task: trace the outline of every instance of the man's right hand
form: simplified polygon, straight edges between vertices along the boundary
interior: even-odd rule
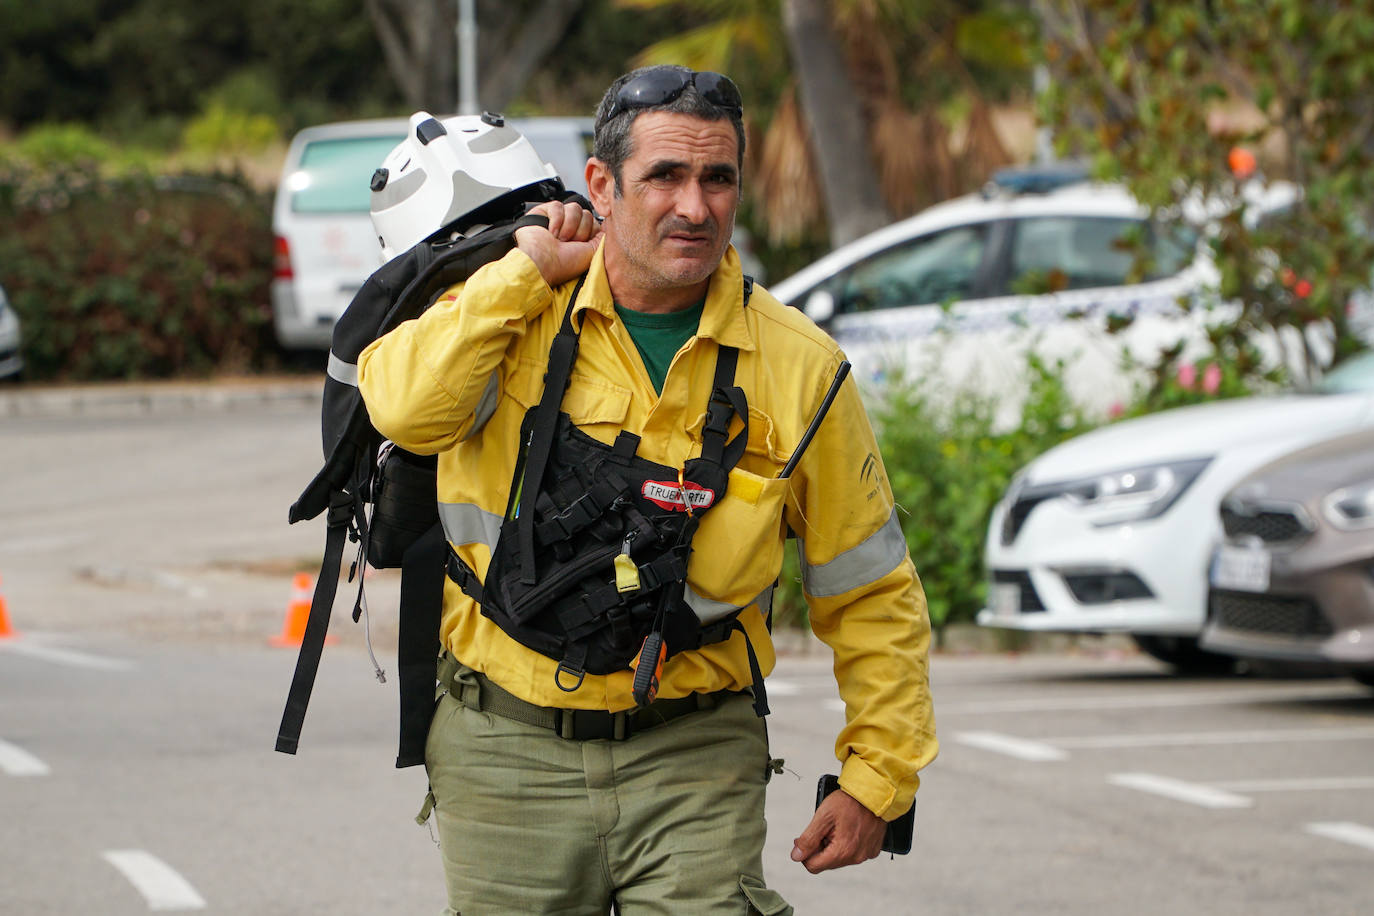
[[[588,267],[600,238],[601,230],[592,212],[575,203],[550,202],[535,207],[530,212],[546,216],[549,221],[548,229],[532,226],[519,229],[515,234],[516,246],[533,260],[542,277],[550,287],[555,287],[582,274]]]

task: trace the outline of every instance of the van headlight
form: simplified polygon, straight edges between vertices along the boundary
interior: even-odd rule
[[[1374,480],[1368,480],[1363,482],[1336,490],[1326,496],[1322,504],[1323,512],[1327,520],[1333,525],[1342,530],[1358,530],[1374,527]]]
[[[1102,527],[1158,517],[1170,508],[1196,479],[1211,461],[1211,457],[1130,467],[1069,481],[1058,486],[1064,499],[1085,512],[1094,526]]]

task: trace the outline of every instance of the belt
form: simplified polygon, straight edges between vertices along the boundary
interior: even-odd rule
[[[549,729],[567,740],[623,740],[691,713],[713,709],[728,699],[749,692],[724,690],[711,693],[694,693],[685,697],[656,700],[647,706],[613,713],[605,710],[568,709],[538,706],[527,702],[505,690],[480,673],[474,671],[469,678],[458,679],[458,665],[447,655],[440,665],[440,685],[469,708],[527,724]]]

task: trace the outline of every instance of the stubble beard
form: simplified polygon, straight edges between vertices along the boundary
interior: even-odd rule
[[[647,245],[637,245],[628,254],[643,287],[647,289],[678,289],[704,282],[715,272],[724,254],[725,245],[721,243],[722,233],[720,227],[713,218],[702,224],[691,224],[681,220],[669,218],[656,228],[655,236]],[[666,257],[667,238],[672,234],[678,232],[709,237],[713,253],[708,257],[697,259],[676,259]]]

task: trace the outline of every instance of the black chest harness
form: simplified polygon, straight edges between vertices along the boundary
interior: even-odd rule
[[[744,391],[733,383],[738,349],[720,346],[702,434],[702,452],[678,470],[637,456],[640,437],[623,429],[610,446],[580,431],[561,407],[578,350],[579,332],[571,319],[582,282],[578,283],[551,348],[541,400],[526,413],[521,432],[522,451],[514,472],[505,516],[484,583],[450,548],[448,573],[502,630],[523,645],[559,662],[554,681],[561,690],[575,691],[588,673],[598,675],[635,668],[635,700],[644,706],[654,698],[665,658],[727,639],[737,630],[744,634],[737,612],[703,626],[684,598],[691,541],[702,515],[725,497],[729,473],[743,455],[748,433],[748,410]],[[757,713],[768,713],[760,666],[745,633]],[[744,427],[732,438],[727,434],[733,417],[739,417]],[[746,280],[745,303],[752,285]]]

